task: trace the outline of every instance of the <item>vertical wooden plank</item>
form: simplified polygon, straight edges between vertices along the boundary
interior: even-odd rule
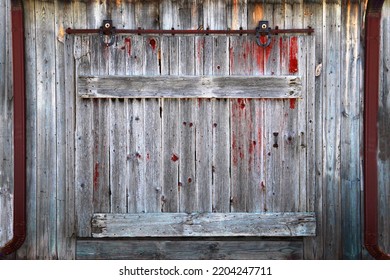
[[[92,102],[77,98],[75,103],[76,109],[75,148],[75,186],[76,222],[77,236],[84,237],[90,236],[90,221],[93,210],[93,166],[92,127]],[[89,74],[91,70],[90,36],[75,36],[74,43],[74,48],[76,63],[76,76],[83,74]],[[73,7],[74,28],[85,28],[88,22],[86,16],[86,3],[80,2],[74,2]]]
[[[206,141],[209,148],[203,146],[203,152],[208,160],[202,159],[205,163],[197,163],[197,170],[200,170],[202,165],[206,164],[205,171],[209,190],[203,190],[204,184],[199,184],[199,194],[206,191],[211,203],[211,210],[209,206],[206,211],[221,212],[230,212],[230,152],[229,101],[224,99],[213,99],[210,104],[201,102],[198,107],[198,122],[204,122],[201,126],[205,136],[207,135]],[[229,75],[229,38],[222,36],[218,36],[212,37],[206,36],[203,42],[203,57],[204,61],[203,70],[205,75],[222,76]],[[226,1],[203,1],[203,14],[202,25],[204,28],[217,29],[227,29],[227,23],[231,14]],[[198,175],[200,179],[205,176],[203,173]],[[204,114],[208,118],[203,118]]]
[[[110,200],[110,158],[109,160],[110,144],[109,140],[110,138],[109,124],[110,116],[110,100],[92,100],[92,135],[91,137],[93,153],[92,157],[93,163],[93,195],[92,200],[93,208],[93,212],[110,212],[111,201]],[[108,75],[110,58],[109,48],[101,44],[99,36],[91,36],[91,73],[98,75]],[[103,20],[107,18],[109,12],[107,2],[94,1],[87,5],[87,14],[89,14],[87,25],[91,28],[96,28],[101,26]]]
[[[174,99],[166,99],[162,101],[162,149],[163,171],[163,180],[162,201],[161,212],[177,212],[179,209],[179,191],[178,187],[179,177],[179,161],[180,157],[179,148],[179,123],[178,119],[179,111],[179,101]],[[178,75],[178,37],[163,37],[161,43],[161,49],[162,63],[161,68],[162,70],[161,75]],[[169,22],[164,22],[163,26],[171,26]],[[164,14],[169,12],[164,9]]]
[[[213,204],[212,209],[213,212],[230,212],[230,142],[230,101],[226,99],[217,99],[212,101],[213,110],[212,129],[212,149],[213,153],[212,166]],[[212,58],[211,70],[214,76],[225,76],[229,75],[229,38],[225,37],[215,37],[205,45],[205,50],[207,53],[211,52]],[[205,55],[205,62],[210,60]]]
[[[126,153],[127,147],[127,123],[126,119],[127,113],[127,100],[119,99],[112,99],[109,104],[104,105],[109,107],[109,141],[109,154],[111,203],[111,213],[126,213],[128,209],[127,200],[127,185],[128,181],[127,176],[127,172],[123,172],[127,166],[127,157]],[[125,39],[123,36],[118,36],[115,44],[109,48],[109,66],[108,71],[109,75],[124,75],[126,72],[126,50],[121,47]],[[115,5],[111,5],[109,11],[110,13],[114,13],[115,9]]]
[[[195,110],[196,103],[191,99],[179,101],[179,111],[180,143],[179,175],[180,197],[180,212],[191,212],[197,210],[197,186],[195,174],[195,143],[196,139],[195,126],[196,115]],[[179,37],[179,75],[194,75],[194,37]]]
[[[390,30],[390,5],[388,1],[385,1],[382,13],[382,40],[381,57],[383,57],[381,68],[382,77],[380,87],[381,85],[381,93],[379,97],[379,120],[378,124],[379,138],[378,167],[379,203],[379,246],[386,252],[390,252],[390,237],[387,229],[390,227],[390,189],[389,185],[390,177],[390,165],[389,124],[390,108],[389,104],[390,96],[390,74],[388,70],[390,67],[390,48],[389,46],[390,38],[389,34]]]
[[[166,99],[162,101],[162,145],[163,169],[162,205],[161,212],[179,212],[179,162],[180,157],[179,144],[179,137],[180,133],[179,128],[180,123],[178,119],[179,113],[179,101],[174,99]],[[178,37],[162,37],[161,44],[161,75],[178,75],[179,56],[178,49],[179,44]],[[160,16],[162,19],[161,28],[166,29],[175,28],[177,24],[177,2],[165,0],[161,2],[161,12]]]
[[[66,184],[65,188],[66,204],[66,213],[64,222],[66,226],[66,252],[63,258],[66,259],[75,259],[76,235],[76,220],[75,197],[75,128],[76,127],[75,120],[75,97],[76,95],[74,86],[75,82],[75,69],[74,44],[74,36],[65,36],[65,55],[64,59],[65,71],[65,81],[64,81],[66,109],[65,119],[66,133],[65,147],[66,151]]]
[[[284,108],[283,100],[265,100],[265,113],[264,135],[266,135],[265,150],[264,159],[265,157],[266,174],[265,179],[266,205],[266,209],[269,211],[282,211],[282,189],[288,186],[282,185],[283,171],[283,148],[284,144],[283,137],[284,124],[283,120],[284,116],[283,112]],[[278,75],[283,74],[283,68],[287,64],[286,55],[287,48],[285,46],[286,39],[280,35],[278,38],[273,39],[271,49],[268,53],[266,50],[264,57],[265,62],[264,71],[267,75]],[[282,4],[274,4],[273,14],[273,23],[280,28],[284,27],[284,12],[285,10]],[[277,118],[273,117],[276,113],[279,117]]]
[[[231,211],[260,211],[259,180],[261,180],[256,167],[258,159],[256,158],[254,140],[253,139],[258,130],[259,112],[261,101],[249,99],[230,100],[231,126]],[[259,74],[263,71],[257,71],[256,66],[252,63],[259,55],[262,56],[262,51],[257,53],[252,36],[230,37],[230,75],[246,75]],[[237,2],[232,2],[232,9],[228,19],[231,18],[232,27],[246,29],[256,25],[257,19],[263,16],[263,8],[262,4],[244,1]],[[241,10],[241,16],[237,15]]]
[[[195,167],[195,174],[198,193],[198,206],[197,211],[204,212],[212,212],[212,160],[213,156],[212,131],[213,124],[212,109],[212,103],[211,99],[198,99],[195,106],[196,115],[195,126],[195,131],[196,135],[195,142],[195,156],[196,160]],[[205,41],[211,38],[199,37],[195,37],[195,75],[200,76],[207,74],[211,74],[206,70],[210,70],[210,66],[207,67],[207,63],[212,64],[212,57],[210,57],[211,51],[205,49]]]
[[[110,181],[110,130],[109,126],[110,122],[110,100],[93,100],[93,172],[93,209],[94,213],[111,212]],[[92,50],[91,54],[92,68],[93,73],[100,75],[108,74],[109,57],[107,47],[101,44],[98,36],[91,37],[92,43]]]
[[[249,184],[249,179],[248,175],[250,158],[249,155],[249,145],[252,129],[253,131],[253,120],[251,114],[251,99],[234,99],[230,101],[231,123],[231,211],[236,212],[247,212],[247,199]],[[230,75],[250,75],[252,71],[252,67],[251,54],[253,45],[246,36],[239,36],[230,38]]]
[[[317,29],[314,35],[315,41],[314,51],[315,53],[315,65],[316,71],[314,83],[314,96],[315,96],[313,112],[313,119],[314,129],[313,134],[315,135],[314,146],[314,162],[311,164],[308,163],[308,176],[312,175],[308,181],[308,186],[310,190],[309,196],[314,198],[310,204],[310,209],[313,207],[316,213],[317,225],[317,236],[313,238],[304,238],[304,259],[322,259],[324,251],[323,245],[324,241],[323,204],[324,206],[323,193],[323,182],[322,178],[323,174],[323,105],[323,98],[324,66],[324,39],[326,40],[323,27],[326,21],[324,21],[324,11],[325,7],[323,1],[317,1],[314,3],[304,3],[304,21],[305,26],[311,26]],[[311,159],[310,154],[307,159]]]
[[[307,142],[308,144],[307,131],[309,121],[307,117],[308,105],[308,98],[312,98],[312,94],[308,92],[307,86],[308,72],[308,68],[312,67],[314,70],[314,66],[309,65],[309,46],[307,43],[308,38],[311,37],[305,34],[296,37],[290,40],[290,51],[293,55],[293,57],[290,56],[290,73],[299,73],[303,77],[302,86],[303,98],[294,101],[290,100],[290,109],[297,111],[297,125],[296,123],[297,128],[293,140],[295,147],[295,152],[299,165],[295,165],[295,170],[291,173],[299,172],[299,177],[297,177],[294,191],[297,195],[295,209],[298,211],[306,211],[307,201],[307,150]],[[303,1],[293,2],[292,11],[292,26],[295,28],[303,28],[304,24],[303,17],[304,13],[303,8]],[[293,64],[297,61],[297,67]],[[295,46],[297,47],[297,51],[294,50]],[[313,76],[313,72],[308,75]]]
[[[162,144],[162,139],[161,135],[162,131],[161,126],[161,100],[155,98],[145,100],[145,153],[146,167],[145,171],[148,176],[145,176],[146,182],[146,195],[147,193],[146,208],[146,212],[160,212],[161,208],[162,178],[162,158],[161,154]],[[160,66],[159,61],[161,53],[161,40],[157,37],[145,37],[145,66],[144,75],[149,76],[153,76],[160,75]]]
[[[128,148],[127,152],[128,170],[128,181],[129,179],[127,194],[128,192],[128,212],[131,213],[144,212],[146,200],[145,193],[145,170],[144,123],[144,99],[134,99],[128,102],[128,130],[127,135],[128,140],[127,144]],[[142,75],[144,62],[144,41],[140,37],[133,36],[128,37],[126,63],[126,75]]]
[[[127,155],[129,172],[128,206],[128,213],[134,213],[145,212],[146,195],[144,186],[145,178],[145,166],[144,157],[145,153],[144,146],[144,106],[142,99],[135,99],[129,104],[128,113],[129,124],[128,131],[128,151]]]
[[[127,159],[126,152],[126,142],[127,128],[126,130],[127,121],[126,123],[127,102],[123,100],[113,100],[111,104],[112,105],[110,113],[110,176],[111,198],[111,213],[127,213],[126,181],[127,175],[123,170],[126,170],[126,163]]]
[[[360,35],[358,31],[360,26],[359,13],[359,5],[355,3],[347,3],[342,6],[342,31],[341,36],[343,39],[341,45],[342,58],[341,69],[341,86],[342,90],[341,101],[341,130],[340,134],[341,144],[341,195],[342,215],[341,219],[343,246],[341,249],[343,259],[361,259],[361,246],[362,242],[361,231],[362,230],[360,218],[361,211],[360,182],[360,117],[360,95],[356,94],[359,90],[359,77],[360,63],[359,59]]]
[[[179,212],[190,212],[197,211],[198,203],[198,196],[196,170],[196,124],[196,101],[191,99],[179,101],[179,130],[180,136],[179,141],[180,145],[179,160],[179,206]],[[195,40],[194,36],[188,37],[179,37],[178,56],[179,54],[178,75],[195,75]],[[179,10],[177,27],[181,29],[197,29],[199,24],[199,11],[195,8],[198,1],[179,1],[178,6]]]
[[[324,45],[324,92],[323,96],[324,100],[323,107],[324,134],[323,135],[325,144],[324,147],[324,168],[323,181],[325,194],[324,201],[326,206],[324,214],[325,214],[324,226],[325,232],[324,259],[336,259],[341,257],[340,253],[341,243],[341,231],[340,185],[340,85],[340,51],[339,53],[341,38],[340,34],[341,18],[341,4],[338,2],[325,5],[325,14],[326,24],[324,30],[327,44]]]
[[[248,177],[247,211],[252,212],[261,212],[266,210],[265,196],[264,159],[263,149],[264,115],[264,100],[258,99],[251,99],[249,105],[249,117],[251,118],[252,122],[250,134],[248,140]],[[264,48],[257,45],[255,37],[249,35],[248,41],[251,45],[250,63],[252,71],[251,76],[264,75],[266,55],[264,54],[269,54],[272,47]],[[271,5],[253,1],[249,1],[247,8],[248,9],[245,28],[255,28],[260,20],[266,19],[272,21],[272,14],[267,13]],[[234,3],[233,6],[233,19],[234,17]]]
[[[206,0],[204,1],[203,2],[203,8],[204,22],[203,20],[204,29],[215,29],[217,30],[222,29],[226,29],[227,27],[228,17],[227,12],[228,12],[226,5],[228,1],[224,0]]]
[[[248,10],[248,5],[247,0],[239,0],[237,1],[228,1],[226,2],[227,10],[227,22],[226,27],[231,29],[233,30],[237,30],[241,28],[246,29],[247,23],[248,13],[247,8]]]
[[[36,39],[37,46],[36,50],[37,68],[37,129],[38,133],[37,138],[37,201],[37,258],[50,259],[57,258],[56,239],[57,214],[56,211],[56,188],[57,184],[56,177],[56,101],[55,74],[55,40],[53,32],[42,32]],[[37,30],[54,30],[54,2],[40,2],[36,4],[36,17],[41,19],[35,23]]]
[[[72,24],[72,12],[70,3],[55,2],[55,42],[56,52],[55,50],[56,66],[56,102],[57,106],[56,121],[57,131],[56,129],[57,142],[57,179],[56,177],[57,191],[56,195],[57,199],[57,242],[58,258],[61,259],[68,257],[67,252],[67,236],[66,223],[64,223],[67,211],[66,202],[66,172],[67,168],[66,153],[66,124],[64,121],[66,118],[66,93],[65,78],[66,78],[64,58],[66,49],[65,48],[65,29]]]

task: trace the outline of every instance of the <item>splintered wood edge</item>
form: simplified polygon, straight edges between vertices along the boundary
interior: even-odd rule
[[[315,236],[316,224],[315,212],[282,212],[280,213],[193,213],[189,214],[185,213],[151,213],[129,214],[113,214],[97,213],[93,215],[92,224],[92,236],[101,238],[104,237],[214,237],[237,236],[266,236],[270,237]]]
[[[302,97],[302,82],[300,76],[225,76],[221,77],[215,76],[78,76],[78,95],[83,98],[254,98],[275,99],[298,98]]]

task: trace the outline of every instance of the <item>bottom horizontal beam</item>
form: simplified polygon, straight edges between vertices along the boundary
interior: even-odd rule
[[[163,238],[143,239],[115,239],[111,238],[107,239],[81,239],[77,240],[76,253],[76,258],[80,260],[153,260],[157,259],[166,260],[280,260],[303,259],[303,243],[302,238],[253,238],[249,237],[237,238],[193,238],[173,238],[169,239]]]
[[[92,236],[100,238],[109,237],[205,237],[260,236],[274,236],[278,237],[299,236],[315,236],[315,231],[316,223],[315,214],[311,212],[283,212],[281,213],[194,213],[190,214],[184,213],[151,213],[129,214],[94,214],[92,221]]]

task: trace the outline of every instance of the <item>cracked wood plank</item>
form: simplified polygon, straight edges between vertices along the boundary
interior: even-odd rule
[[[162,97],[169,98],[299,98],[301,95],[301,78],[298,76],[263,76],[259,77],[251,76],[231,76],[227,77],[205,76],[159,76],[155,77],[139,76],[79,76],[78,81],[78,95],[84,98],[158,98]]]

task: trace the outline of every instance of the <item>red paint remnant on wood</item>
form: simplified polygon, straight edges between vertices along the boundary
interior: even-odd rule
[[[129,38],[125,38],[125,48],[126,50],[128,55],[130,56],[131,54],[131,39]]]
[[[240,109],[245,109],[246,105],[245,106],[246,100],[241,98],[240,98],[238,99],[237,100],[238,104]]]
[[[263,192],[267,191],[266,190],[266,187],[264,181],[261,181],[260,187]]]
[[[192,121],[189,125],[189,127],[192,127],[193,125]]]
[[[297,73],[298,71],[298,44],[297,37],[292,37],[290,41],[290,47],[289,58],[290,56],[289,63],[289,70],[290,74]]]
[[[262,47],[258,46],[257,45],[256,43],[253,44],[256,44],[257,48],[255,48],[255,53],[257,64],[257,66],[259,73],[264,74],[264,51]]]
[[[254,148],[256,141],[250,141],[249,145],[249,149],[248,150],[249,154],[252,154],[254,150]]]
[[[271,53],[273,46],[274,41],[271,38],[271,42],[269,46],[265,48],[265,63],[267,63],[271,54]]]
[[[94,171],[93,182],[94,190],[97,190],[99,178],[99,162],[96,162],[95,164]]]
[[[149,41],[149,44],[153,50],[154,52],[156,50],[157,46],[157,41],[153,38],[152,37]]]
[[[171,160],[174,162],[178,161],[179,160],[179,156],[175,154],[172,154]]]
[[[233,165],[237,166],[238,162],[238,158],[237,153],[238,153],[237,144],[237,139],[235,133],[236,132],[233,132],[232,137],[232,155]]]
[[[232,47],[229,48],[229,52],[230,66],[231,72],[234,72],[234,48]]]
[[[290,100],[290,109],[295,109],[296,104],[296,100],[297,99],[293,98],[291,99]]]

